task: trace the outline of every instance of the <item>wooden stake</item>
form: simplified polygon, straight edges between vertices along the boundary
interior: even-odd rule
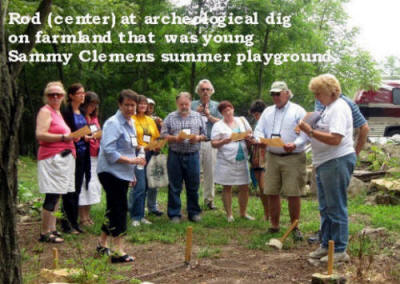
[[[58,265],[59,257],[58,250],[57,248],[53,248],[53,269],[58,269]]]
[[[334,257],[333,258],[334,252],[334,242],[333,240],[329,240],[328,245],[328,275],[331,275],[333,273],[333,269]]]
[[[186,243],[185,261],[185,264],[189,264],[191,259],[192,243],[192,228],[190,225],[188,228],[187,226]]]

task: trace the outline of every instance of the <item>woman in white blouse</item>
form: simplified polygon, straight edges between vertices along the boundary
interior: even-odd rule
[[[215,183],[223,185],[223,193],[222,197],[227,217],[228,222],[233,222],[234,218],[232,212],[232,186],[239,186],[239,201],[240,217],[250,220],[255,218],[247,214],[247,207],[249,192],[249,188],[250,178],[248,164],[248,153],[245,140],[237,141],[232,141],[231,137],[233,133],[241,133],[248,132],[245,139],[250,141],[251,137],[251,128],[245,117],[234,117],[234,106],[228,101],[222,101],[218,107],[218,111],[223,115],[223,119],[215,123],[212,129],[211,136],[211,143],[213,147],[218,149],[214,175],[215,179]]]

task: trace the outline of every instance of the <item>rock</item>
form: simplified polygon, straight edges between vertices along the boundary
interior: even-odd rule
[[[316,259],[308,258],[307,262],[315,267],[316,267],[320,266],[321,262],[320,263],[319,259]]]
[[[355,197],[363,194],[367,192],[368,188],[366,184],[358,178],[352,177],[348,188],[348,193],[349,197]]]
[[[390,194],[384,193],[379,193],[375,195],[375,200],[376,204],[387,205],[400,205],[400,198],[397,197]]]
[[[71,281],[71,276],[84,273],[83,272],[83,270],[79,269],[58,269],[52,270],[43,268],[40,272],[40,276],[50,282],[67,282],[67,284],[70,279]]]
[[[400,167],[395,167],[397,168],[391,168],[387,170],[387,173],[389,176],[398,175],[400,174]]]
[[[379,179],[372,179],[369,188],[374,187],[381,191],[388,192],[399,193],[400,195],[400,180],[396,179],[388,178],[383,178]]]
[[[400,149],[399,145],[395,144],[386,144],[382,146],[383,151],[388,154],[389,154],[390,158],[400,158]]]
[[[21,216],[20,219],[21,224],[22,223],[26,223],[30,221],[31,221],[31,216],[25,215],[27,216]]]
[[[376,228],[366,227],[360,231],[359,234],[360,235],[364,235],[368,236],[372,238],[375,238],[383,236],[387,234],[387,229],[383,227]]]

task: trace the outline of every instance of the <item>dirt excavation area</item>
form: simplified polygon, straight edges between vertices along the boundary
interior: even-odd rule
[[[62,267],[73,267],[93,271],[101,276],[102,281],[82,280],[78,283],[138,283],[145,281],[155,283],[310,283],[313,273],[326,271],[326,266],[314,266],[307,261],[307,254],[318,246],[316,244],[310,245],[304,242],[279,251],[273,249],[259,250],[248,249],[241,244],[231,242],[227,245],[218,246],[218,255],[214,255],[212,249],[205,253],[203,248],[196,245],[196,237],[193,238],[193,250],[190,265],[184,265],[185,253],[185,241],[178,244],[168,244],[153,242],[142,245],[137,245],[125,240],[126,251],[137,258],[133,264],[111,264],[108,260],[97,257],[95,250],[97,238],[94,234],[86,233],[81,236],[73,237],[62,244],[44,244],[37,241],[40,227],[40,223],[18,224],[20,247],[22,251],[24,279],[25,283],[47,283],[39,276],[41,268],[52,268],[53,262],[53,255],[52,248],[57,246],[59,253],[59,262]],[[398,283],[393,276],[393,269],[399,262],[398,257],[389,257],[368,259],[352,257],[351,262],[335,268],[338,273],[345,275],[349,283]]]

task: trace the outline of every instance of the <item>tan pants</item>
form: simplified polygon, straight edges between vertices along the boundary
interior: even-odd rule
[[[216,161],[216,157],[217,149],[212,148],[210,141],[201,143],[200,152],[200,163],[203,174],[203,197],[205,202],[209,202],[214,200],[215,193],[214,176],[214,169]]]

